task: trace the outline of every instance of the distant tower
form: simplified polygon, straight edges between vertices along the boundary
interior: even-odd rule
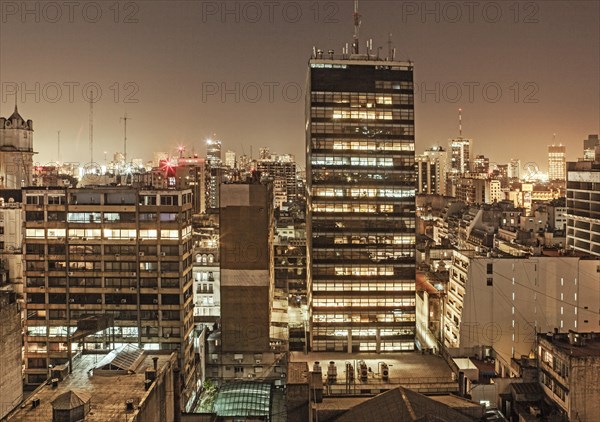
[[[557,180],[562,181],[566,180],[566,147],[562,145],[556,146],[557,145],[548,146],[548,175],[550,180]]]
[[[462,137],[462,109],[459,109],[459,136],[449,140],[450,166],[450,173],[463,174],[471,171],[471,158],[472,140]]]
[[[33,124],[32,120],[24,120],[19,113],[16,104],[14,112],[9,118],[0,117],[0,188],[5,189],[20,189],[31,184],[34,151],[33,150]]]

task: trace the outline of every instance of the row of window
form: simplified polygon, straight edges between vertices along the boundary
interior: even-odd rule
[[[413,124],[369,124],[341,123],[319,122],[311,122],[311,133],[316,134],[339,134],[367,136],[379,136],[383,135],[394,136],[404,136],[413,137],[415,133]]]
[[[403,188],[389,188],[385,189],[367,188],[321,188],[317,187],[312,190],[313,196],[320,197],[349,197],[372,198],[380,197],[381,198],[395,198],[414,197],[415,193],[415,189]]]
[[[415,297],[397,298],[393,298],[389,297],[383,298],[329,298],[313,297],[313,306],[316,307],[411,307],[415,306]]]
[[[352,314],[348,313],[333,313],[330,311],[326,313],[319,312],[317,313],[313,313],[313,322],[328,323],[363,323],[367,324],[372,323],[382,323],[405,322],[415,322],[415,315],[414,311],[407,311],[395,310],[392,312],[388,312],[384,313],[380,312],[353,312]]]
[[[109,205],[134,205],[136,202],[136,195],[130,192],[118,193],[79,192],[75,193],[71,193],[69,203],[75,205],[98,205],[102,204]],[[188,204],[192,202],[192,193],[186,193],[181,195],[181,202],[179,195],[139,195],[139,205],[145,205],[152,206],[156,205],[167,206],[175,206]],[[26,196],[26,204],[33,205],[64,205],[67,203],[65,195],[53,194],[28,193]],[[47,198],[46,202],[44,198]]]
[[[332,184],[340,184],[357,186],[366,185],[380,185],[384,184],[389,186],[393,185],[398,186],[414,186],[414,173],[409,170],[410,166],[405,166],[406,170],[388,169],[384,172],[374,173],[369,169],[358,169],[351,171],[329,167],[324,169],[316,168],[312,168],[312,180],[313,186]]]
[[[68,264],[64,261],[52,261],[48,261],[48,271],[63,271],[68,269],[70,271],[130,271],[135,272],[139,267],[139,271],[154,272],[158,271],[159,267],[158,262],[138,262],[110,261],[100,262],[102,261],[70,261]],[[46,271],[46,261],[26,261],[26,267],[27,271]],[[180,270],[180,262],[163,262],[160,263],[160,271],[177,272]]]
[[[70,230],[55,228],[50,229],[36,228],[26,228],[26,238],[38,238],[57,239],[67,237],[67,232],[69,238],[104,239],[159,239],[159,234],[161,239],[178,240],[181,236],[182,240],[191,235],[191,226],[187,226],[181,230],[167,230],[145,229],[136,230],[132,229],[68,229]]]
[[[414,151],[414,142],[389,141],[363,140],[326,139],[313,138],[311,142],[312,149],[343,150],[372,151]]]
[[[159,314],[162,314],[162,320],[176,321],[180,321],[180,311],[160,310],[161,311],[151,310],[142,310],[138,311],[124,310],[105,310],[97,311],[90,309],[85,309],[79,310],[75,309],[71,309],[70,314],[70,318],[72,322],[76,322],[80,318],[95,314],[105,314],[112,315],[116,321],[137,321],[138,314],[141,320],[155,321],[159,321]],[[51,320],[67,320],[67,310],[52,309],[50,310],[28,310],[27,315],[28,320],[35,320],[39,321],[48,319]]]
[[[380,291],[384,292],[403,291],[415,291],[415,283],[407,281],[405,282],[396,281],[398,282],[382,281],[383,282],[369,283],[364,283],[358,282],[354,283],[350,282],[313,282],[313,291],[322,291],[326,292],[331,291]]]
[[[368,109],[343,109],[328,107],[313,107],[311,110],[311,117],[318,119],[349,119],[372,120],[405,120],[412,121],[414,118],[414,111],[411,109],[388,109],[384,110]]]
[[[80,277],[75,276],[69,277],[68,284],[71,288],[130,288],[138,289],[138,280],[134,277],[130,278],[124,277],[104,277],[104,283],[102,277]],[[162,288],[179,288],[190,279],[189,273],[181,279],[177,278],[161,277],[160,282],[156,277],[148,278],[141,278],[139,281],[139,288],[156,288],[160,286]],[[30,288],[45,287],[46,283],[45,277],[28,276],[26,279],[26,286]],[[48,288],[65,288],[68,280],[64,277],[57,277],[49,276],[47,282]]]
[[[356,106],[365,106],[369,105],[373,106],[376,104],[382,105],[401,104],[414,104],[413,92],[384,94],[385,93],[368,93],[346,92],[315,91],[311,93],[311,100],[313,104],[318,103],[326,103],[349,104]],[[399,82],[391,83],[383,80],[377,88],[378,89],[412,90],[412,82]]]
[[[390,204],[365,204],[355,203],[351,204],[343,203],[319,203],[313,204],[312,208],[314,213],[399,213],[404,212],[408,213],[413,212],[410,208],[403,208],[399,206]]]
[[[26,243],[26,254],[35,255],[46,255],[46,249],[48,255],[65,255],[67,250],[72,255],[96,255],[99,259],[104,249],[104,255],[121,255],[158,256],[159,250],[159,245],[108,245],[82,244],[72,245],[58,244],[47,244]],[[167,245],[164,244],[160,245],[160,256],[181,256],[180,245]],[[182,248],[184,253],[192,246],[186,242]],[[77,259],[77,258],[71,255],[71,259]]]

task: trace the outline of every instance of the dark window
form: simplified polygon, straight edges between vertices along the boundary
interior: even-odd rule
[[[493,274],[493,265],[492,263],[488,263],[487,266],[487,274]]]
[[[489,277],[487,279],[487,286],[492,286],[493,284],[493,278]]]

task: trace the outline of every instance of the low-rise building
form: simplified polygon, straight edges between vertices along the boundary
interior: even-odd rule
[[[600,420],[600,382],[600,333],[579,333],[570,331],[569,333],[542,333],[537,335],[538,345],[537,355],[539,360],[540,376],[539,380],[547,399],[556,404],[568,418],[571,421],[592,422]]]
[[[177,353],[169,351],[144,351],[134,346],[124,346],[104,355],[91,354],[78,356],[73,362],[72,374],[67,371],[55,371],[50,382],[39,387],[16,409],[7,416],[7,422],[34,421],[78,421],[95,422],[116,421],[147,422],[145,421],[168,422],[177,420],[175,416],[181,400],[178,360]]]

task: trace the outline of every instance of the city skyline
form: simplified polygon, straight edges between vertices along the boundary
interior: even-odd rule
[[[313,47],[340,52],[352,35],[352,2],[296,3],[300,17],[294,18],[292,8],[274,8],[272,16],[261,2],[260,19],[241,3],[229,2],[231,9],[221,10],[222,2],[135,3],[130,1],[116,10],[105,8],[95,24],[91,10],[75,10],[71,24],[65,10],[56,24],[51,11],[40,7],[36,17],[4,7],[0,32],[0,78],[2,88],[0,115],[9,116],[14,108],[14,87],[31,91],[18,101],[20,113],[36,121],[37,161],[40,165],[57,160],[57,131],[61,131],[63,161],[80,161],[89,156],[89,105],[83,98],[85,83],[93,82],[102,89],[103,96],[94,104],[94,158],[102,162],[103,151],[122,151],[123,125],[120,118],[128,112],[128,155],[146,158],[145,150],[174,150],[181,145],[203,156],[206,139],[217,133],[225,148],[249,155],[251,145],[294,154],[304,168],[302,149],[305,66]],[[457,108],[464,109],[463,134],[474,141],[474,153],[487,155],[494,162],[508,162],[518,145],[522,163],[534,162],[546,169],[545,148],[555,142],[567,145],[567,162],[580,157],[581,141],[590,133],[599,132],[598,71],[600,64],[597,23],[600,6],[593,2],[524,2],[516,9],[499,2],[501,18],[493,18],[492,7],[476,11],[460,10],[461,19],[453,19],[454,11],[434,3],[431,10],[420,10],[421,3],[361,2],[361,51],[372,37],[374,54],[388,52],[388,29],[392,34],[397,60],[411,59],[415,64],[416,152],[435,144],[447,146],[449,139],[458,135]],[[502,94],[497,102],[491,101],[498,86]],[[570,78],[570,68],[577,68],[578,78]],[[237,91],[222,98],[222,88]],[[37,55],[22,55],[21,51],[38,51]],[[167,36],[154,28],[168,28]],[[468,97],[470,86],[473,90],[473,102]],[[276,123],[266,126],[260,123],[267,120]],[[69,56],[79,59],[74,65]]]

